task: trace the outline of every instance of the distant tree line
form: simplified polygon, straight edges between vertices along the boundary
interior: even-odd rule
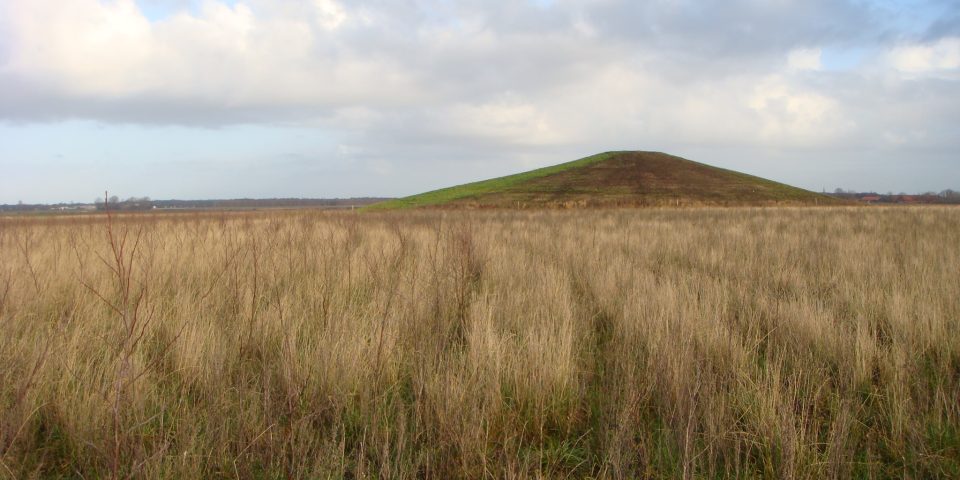
[[[306,207],[322,207],[329,208],[359,206],[367,205],[385,200],[387,198],[369,197],[352,198],[317,199],[301,198],[239,199],[204,200],[156,200],[151,203],[158,209],[162,208],[166,209],[187,208],[227,209],[234,208],[246,209],[255,208],[283,208]]]
[[[927,192],[920,194],[895,193],[891,192],[884,193],[870,192],[858,192],[854,190],[846,190],[838,187],[831,195],[835,197],[867,203],[900,204],[960,204],[960,192],[951,189],[947,189],[940,192]]]
[[[20,202],[16,204],[0,204],[0,212],[36,212],[73,211],[94,210],[93,205],[89,204],[72,202],[68,203],[42,204],[31,204]]]
[[[131,197],[125,200],[121,201],[118,196],[114,195],[106,199],[102,198],[95,199],[94,204],[97,210],[125,210],[129,211],[138,210],[148,210],[154,208],[154,204],[149,197]]]
[[[107,198],[98,197],[91,203],[83,203],[29,204],[21,202],[14,204],[0,204],[0,212],[25,212],[92,211],[137,211],[167,209],[245,209],[268,208],[344,208],[367,205],[389,199],[388,198],[372,197],[322,199],[298,198],[195,200],[153,200],[148,197],[129,197],[125,201],[114,195]]]

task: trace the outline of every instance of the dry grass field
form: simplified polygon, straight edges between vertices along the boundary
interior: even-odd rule
[[[0,478],[949,478],[960,477],[960,209],[932,208],[770,208],[545,212],[273,212],[155,215],[0,218]]]

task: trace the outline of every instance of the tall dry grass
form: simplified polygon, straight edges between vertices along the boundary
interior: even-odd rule
[[[723,477],[830,478],[870,477],[957,478],[960,464],[960,210],[945,208],[876,209],[849,208],[524,212],[422,212],[382,214],[299,212],[192,215],[0,219],[0,477],[17,478],[458,478],[672,478]]]

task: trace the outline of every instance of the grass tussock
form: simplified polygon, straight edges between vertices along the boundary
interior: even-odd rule
[[[890,209],[791,209],[787,208],[560,212],[412,212],[388,214],[305,212],[66,218],[0,219],[0,478],[754,478],[958,478],[960,468],[960,210],[944,208]]]

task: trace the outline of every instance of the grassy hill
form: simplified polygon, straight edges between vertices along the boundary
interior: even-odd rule
[[[620,206],[691,205],[794,205],[835,204],[840,202],[834,198],[750,175],[706,165],[663,153],[623,151],[604,153],[557,165],[503,177],[456,186],[380,203],[367,207],[374,210],[425,207],[448,208],[558,208]]]

